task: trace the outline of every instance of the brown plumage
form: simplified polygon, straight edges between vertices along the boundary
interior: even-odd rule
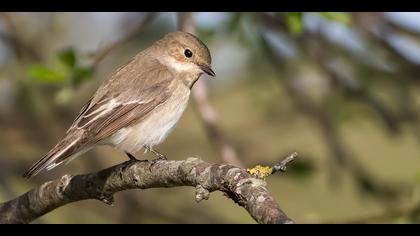
[[[51,169],[64,162],[68,162],[83,153],[100,144],[110,145],[127,153],[133,153],[144,147],[153,151],[152,146],[163,141],[176,124],[187,105],[190,89],[203,72],[214,76],[211,66],[211,57],[208,48],[198,38],[191,34],[183,32],[174,32],[167,35],[148,48],[139,53],[129,62],[115,71],[108,80],[103,83],[82,109],[65,135],[50,151],[30,168],[23,176],[29,178],[46,168]],[[191,51],[191,55],[185,51]]]

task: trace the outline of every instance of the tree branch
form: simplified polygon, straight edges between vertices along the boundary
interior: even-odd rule
[[[12,17],[11,17],[10,13],[7,13],[4,12],[0,13],[0,19],[2,20],[7,31],[6,33],[2,32],[0,32],[0,38],[4,39],[5,41],[10,43],[11,47],[14,51],[17,57],[17,58],[22,59],[25,55],[29,57],[30,59],[35,60],[37,61],[41,59],[41,55],[37,52],[36,48],[32,47],[29,43],[25,42],[19,34],[18,29],[13,21]]]
[[[28,223],[45,214],[69,203],[87,199],[95,199],[100,200],[110,205],[114,204],[113,195],[120,191],[131,189],[143,189],[161,187],[191,186],[196,187],[196,202],[209,198],[209,193],[215,191],[221,191],[239,205],[245,208],[258,223],[294,223],[281,209],[267,190],[265,181],[251,175],[241,168],[226,164],[211,164],[196,158],[189,158],[182,161],[158,161],[153,164],[146,161],[129,161],[103,170],[96,173],[75,176],[65,175],[59,179],[48,182],[12,200],[0,204],[0,223]]]

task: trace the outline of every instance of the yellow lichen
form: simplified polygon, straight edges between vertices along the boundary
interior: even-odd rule
[[[253,168],[249,169],[248,167],[247,171],[248,173],[255,176],[260,179],[264,179],[270,175],[272,174],[272,168],[267,166],[262,166],[258,165]]]

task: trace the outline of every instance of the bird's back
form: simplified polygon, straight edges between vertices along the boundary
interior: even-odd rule
[[[108,80],[104,81],[91,98],[81,110],[64,136],[50,151],[34,164],[30,168],[23,176],[28,178],[39,173],[43,169],[51,169],[59,165],[65,161],[70,161],[84,152],[90,149],[96,144],[110,137],[111,132],[106,132],[112,125],[110,118],[114,116],[119,111],[123,113],[122,108],[134,109],[137,103],[128,104],[128,101],[136,101],[136,97],[143,95],[151,97],[148,93],[156,86],[160,87],[165,86],[159,78],[164,69],[160,68],[158,62],[151,57],[148,57],[148,49],[146,49],[133,58],[127,63],[119,68],[112,74]],[[143,114],[139,109],[138,115],[139,117]],[[147,68],[143,70],[138,67]],[[163,92],[161,96],[166,96]],[[120,102],[120,106],[115,104]],[[137,117],[132,117],[133,121]],[[107,128],[105,124],[110,125]]]

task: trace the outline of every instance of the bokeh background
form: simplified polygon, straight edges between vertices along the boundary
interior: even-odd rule
[[[284,211],[293,219],[300,223],[420,223],[420,13],[339,13],[335,12],[241,13],[183,13],[0,13],[0,202],[14,198],[44,182],[68,173],[75,174],[94,172],[126,160],[125,155],[108,147],[99,147],[68,164],[28,180],[22,179],[22,173],[52,147],[65,132],[80,109],[104,79],[138,52],[168,33],[182,28],[183,19],[188,19],[189,26],[209,46],[217,78],[202,77],[189,107],[175,130],[158,149],[172,159],[184,159],[190,156],[199,156],[210,162],[229,162],[247,167],[259,164],[272,165],[296,150],[300,158],[291,164],[287,172],[270,176],[267,180],[269,189]],[[38,219],[34,223],[255,223],[246,211],[218,192],[212,193],[209,200],[196,204],[192,187],[135,190],[117,193],[114,208],[93,199],[69,204]],[[154,158],[149,154],[137,153],[138,158]]]

